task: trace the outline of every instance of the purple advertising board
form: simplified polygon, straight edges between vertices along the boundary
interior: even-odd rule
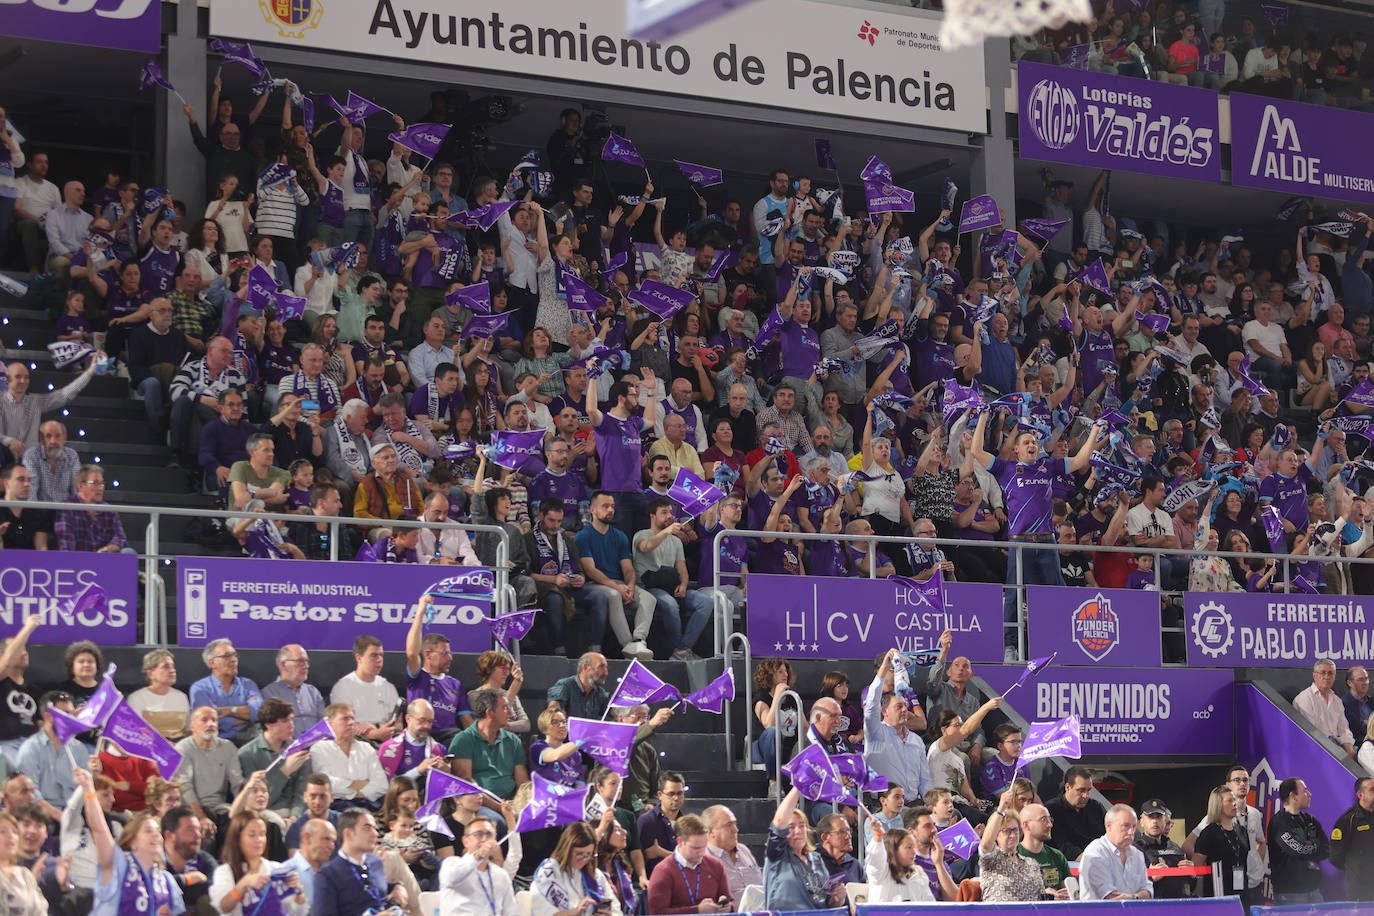
[[[1057,652],[1056,665],[1085,665],[1100,664],[1137,667],[1157,667],[1161,665],[1159,592],[1145,590],[1093,589],[1044,586],[1028,586],[1028,650],[1031,657],[1045,657]]]
[[[896,648],[909,654],[938,653],[938,638],[946,628],[954,632],[954,650],[976,662],[995,662],[1003,658],[1001,585],[950,583],[945,586],[945,608],[936,610],[913,595],[914,590],[885,579],[869,579],[749,575],[748,632],[755,654],[800,658],[870,658],[886,648]]]
[[[201,646],[216,638],[231,638],[239,648],[276,648],[295,641],[318,649],[352,649],[354,638],[364,633],[376,636],[389,646],[403,646],[419,598],[427,589],[455,571],[455,567],[406,564],[191,557],[178,560],[180,646]],[[480,652],[490,648],[490,601],[435,597],[425,631],[447,635],[455,652]]]
[[[153,54],[159,53],[161,42],[161,0],[87,0],[71,3],[40,2],[36,0],[18,0],[18,6],[7,5],[5,32],[6,36],[143,52]]]
[[[1017,64],[1020,157],[1099,168],[1114,169],[1166,177],[1218,182],[1221,178],[1221,151],[1217,92],[1023,61]]]
[[[1374,178],[1369,175],[1366,151],[1374,140],[1374,119],[1359,112],[1237,93],[1230,97],[1231,179],[1234,185],[1279,191],[1292,195],[1313,195],[1365,203],[1374,202]]]
[[[1233,748],[1234,693],[1232,671],[1211,669],[1074,667],[1055,664],[1046,667],[1009,695],[1007,702],[1029,721],[1050,721],[1076,714],[1080,719],[1082,751],[1086,755],[1231,755]],[[974,670],[1001,694],[1025,672],[1024,666],[985,666]]]
[[[1120,916],[1127,912],[1135,916],[1248,916],[1237,897],[1148,900],[1073,901],[1074,916]],[[856,908],[857,916],[894,916],[912,914],[935,916],[943,912],[951,916],[960,916],[969,912],[966,903],[950,901],[905,906],[861,903]],[[1048,900],[1024,902],[1002,902],[976,908],[977,913],[994,913],[998,916],[1061,916],[1065,911],[1063,902]]]
[[[137,643],[138,558],[130,554],[15,550],[6,550],[0,573],[0,637],[7,638],[19,632],[30,614],[42,614],[42,622],[30,639],[31,643],[62,644],[88,639],[105,646],[128,646]],[[66,608],[68,602],[93,584],[97,584],[107,593],[106,607],[70,614]]]
[[[1334,661],[1338,667],[1374,663],[1374,598],[1367,596],[1333,596],[1298,594],[1188,593],[1184,596],[1188,633],[1188,661],[1192,667],[1309,667],[1322,657]]]
[[[1316,818],[1329,833],[1337,818],[1354,803],[1354,775],[1274,703],[1252,684],[1236,684],[1236,760],[1250,771],[1252,797],[1249,802],[1264,814],[1266,827],[1270,816],[1282,807],[1279,792],[1280,782],[1289,777],[1299,777],[1313,790],[1311,805],[1307,812]],[[1323,862],[1323,890],[1327,900],[1344,899],[1344,876],[1328,862]]]

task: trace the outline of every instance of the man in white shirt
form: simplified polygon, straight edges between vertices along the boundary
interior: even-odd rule
[[[1242,329],[1242,337],[1251,362],[1251,377],[1262,376],[1265,384],[1273,390],[1285,389],[1285,375],[1291,373],[1293,360],[1283,327],[1272,321],[1272,305],[1266,300],[1258,300],[1255,305],[1255,318],[1247,322]]]
[[[388,781],[376,751],[373,746],[357,739],[358,722],[355,717],[353,707],[346,703],[333,703],[325,710],[325,717],[336,738],[332,741],[318,741],[310,747],[311,767],[314,772],[328,774],[336,806],[361,807],[376,811],[387,789]]]
[[[1143,852],[1133,845],[1137,817],[1129,806],[1118,804],[1108,810],[1105,819],[1106,834],[1092,841],[1084,851],[1080,859],[1080,900],[1152,899],[1153,889]]]
[[[330,694],[330,704],[347,704],[356,715],[359,724],[357,736],[376,743],[388,740],[396,733],[399,697],[397,690],[381,673],[384,656],[382,642],[376,637],[364,634],[357,637],[354,643],[355,671],[345,676],[335,683]]]
[[[925,745],[919,736],[907,727],[909,704],[906,698],[895,693],[883,693],[885,678],[893,672],[892,659],[897,650],[888,650],[865,696],[863,707],[865,730],[864,762],[886,778],[890,784],[902,786],[910,798],[921,798],[932,786]]]
[[[421,564],[480,566],[480,561],[477,557],[466,532],[460,529],[444,528],[423,528],[420,532],[416,549]],[[439,523],[451,521],[449,514],[449,499],[442,493],[435,492],[427,496],[423,521]]]
[[[493,859],[500,856],[494,825],[488,818],[478,815],[468,823],[462,837],[464,855],[446,858],[439,872],[438,881],[445,913],[490,913],[494,916],[517,916],[519,910],[516,904],[510,875],[502,868],[493,866]]]
[[[517,311],[517,321],[522,329],[533,327],[538,304],[538,246],[533,242],[534,219],[542,219],[542,214],[535,212],[530,205],[521,203],[501,215],[497,222],[508,285],[508,301]]]
[[[1354,738],[1344,714],[1344,706],[1340,697],[1333,690],[1336,672],[1334,663],[1327,659],[1319,659],[1314,665],[1312,671],[1312,684],[1295,697],[1293,705],[1317,730],[1326,735],[1342,747],[1349,756],[1354,756]]]
[[[73,180],[64,185],[62,206],[49,210],[44,216],[43,225],[48,244],[48,270],[58,275],[61,282],[65,285],[72,257],[81,248],[94,218],[82,208],[85,198],[85,188],[81,182]]]
[[[347,117],[343,117],[341,143],[337,153],[345,162],[344,179],[341,183],[345,213],[342,242],[371,243],[373,234],[370,174],[368,163],[363,159],[364,132],[362,126],[353,126]]]
[[[36,153],[30,158],[27,174],[15,181],[17,195],[14,214],[25,255],[25,263],[31,273],[41,273],[43,262],[44,231],[42,222],[47,213],[62,205],[62,194],[56,185],[46,179],[50,167],[47,153]]]
[[[1173,517],[1160,507],[1167,493],[1166,485],[1158,478],[1148,477],[1141,483],[1142,501],[1128,511],[1126,518],[1128,536],[1135,547],[1175,549],[1180,546],[1174,530]],[[1164,587],[1172,586],[1179,577],[1186,575],[1187,558],[1168,556],[1161,556],[1161,567],[1157,572],[1157,585]]]

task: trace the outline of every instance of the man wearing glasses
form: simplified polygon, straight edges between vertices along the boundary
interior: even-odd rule
[[[306,682],[311,667],[307,651],[300,644],[289,644],[279,649],[275,659],[280,676],[260,691],[263,698],[275,698],[285,701],[293,707],[293,740],[314,726],[323,718],[325,703],[322,695],[317,688]]]
[[[439,874],[438,881],[446,912],[483,914],[490,913],[494,916],[517,916],[518,912],[510,876],[502,867],[492,867],[492,860],[500,858],[494,826],[488,818],[479,815],[470,821],[462,837],[464,855],[445,859]]]
[[[1010,723],[1004,723],[995,729],[993,735],[996,753],[989,758],[984,765],[980,780],[985,797],[997,798],[1009,788],[1014,780],[1019,777],[1029,778],[1028,772],[1024,766],[1018,769],[1017,764],[1022,749],[1023,739],[1020,728]]]
[[[1244,832],[1249,841],[1246,869],[1246,891],[1251,892],[1260,887],[1267,867],[1268,855],[1266,832],[1262,813],[1255,807],[1248,804],[1251,780],[1248,770],[1243,765],[1235,764],[1228,771],[1226,783],[1235,797],[1237,804],[1236,828]],[[1183,851],[1191,858],[1199,833],[1211,822],[1204,816],[1182,844]]]
[[[254,736],[248,726],[257,721],[258,710],[262,703],[262,694],[256,683],[249,678],[238,676],[238,654],[230,639],[217,639],[206,645],[201,656],[212,673],[190,685],[189,697],[191,708],[212,707],[218,716],[218,736],[233,741],[239,748]]]

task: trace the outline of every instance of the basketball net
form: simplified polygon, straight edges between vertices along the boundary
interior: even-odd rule
[[[997,36],[1031,35],[1045,27],[1058,28],[1070,21],[1086,22],[1093,16],[1089,0],[944,0],[944,14],[939,35],[942,49],[949,50],[980,45],[986,37]]]

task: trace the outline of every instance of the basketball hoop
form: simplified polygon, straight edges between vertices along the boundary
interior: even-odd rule
[[[944,51],[979,45],[988,36],[1030,35],[1045,27],[1057,28],[1070,21],[1086,22],[1092,17],[1092,11],[1088,0],[946,0],[939,36]]]

